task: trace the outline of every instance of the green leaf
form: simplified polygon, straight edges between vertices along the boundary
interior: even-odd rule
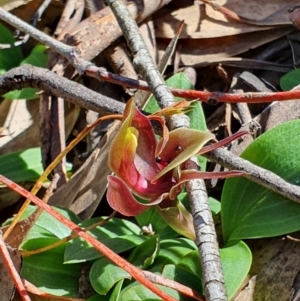
[[[198,250],[194,250],[188,253],[183,257],[181,259],[176,266],[180,266],[180,267],[185,269],[201,279],[202,278],[201,271],[200,263],[199,252]]]
[[[20,64],[21,65],[28,64],[39,67],[46,67],[48,62],[48,57],[45,53],[46,47],[42,45],[36,45],[38,46],[34,47],[29,56],[23,60]],[[19,99],[35,99],[39,97],[36,93],[40,90],[32,88],[31,88],[23,88],[25,89],[10,91],[3,96],[7,99],[12,99],[10,100]]]
[[[250,250],[244,242],[240,241],[236,243],[229,245],[224,248],[220,249],[220,254],[223,271],[229,300],[234,296],[241,286],[247,275],[250,269],[252,261],[252,255]]]
[[[21,47],[17,46],[19,47],[14,47],[6,49],[0,49],[0,69],[6,72],[6,71],[15,67],[18,66],[23,58],[22,52],[21,51]],[[12,44],[16,41],[15,40],[12,34],[4,25],[0,24],[0,33],[1,31],[0,40],[0,44]]]
[[[63,263],[63,256],[65,245],[63,245],[39,254],[26,257],[23,258],[21,276],[32,283],[44,292],[59,296],[66,296],[77,297],[78,289],[78,280],[80,276],[80,265],[70,265],[66,267]],[[40,243],[40,247],[44,246]]]
[[[134,285],[129,286],[124,289],[121,293],[120,297],[117,301],[129,301],[127,300],[134,301],[161,301],[161,298],[160,298],[155,294],[142,285],[135,281]],[[171,296],[177,300],[179,300],[179,298],[180,297],[178,292],[169,288],[163,286],[157,285],[160,289],[167,293]],[[185,299],[180,299],[181,300],[183,301]]]
[[[96,294],[98,295],[95,295],[87,299],[86,301],[107,301],[107,295],[102,295]],[[116,300],[118,299],[113,299]]]
[[[221,205],[219,201],[211,197],[208,198],[210,208],[212,212],[213,215],[218,215],[216,214],[220,213],[221,207]],[[178,200],[184,204],[188,211],[189,209],[190,211],[188,195],[187,192],[183,191],[178,196]]]
[[[229,299],[231,299],[239,289],[247,275],[251,266],[252,256],[251,252],[248,247],[244,242],[240,241],[239,242],[231,245],[229,245],[224,248],[220,249],[220,254],[223,271],[228,295]],[[198,250],[196,250],[189,253],[181,259],[181,260],[176,266],[176,268],[179,267],[188,271],[201,281],[202,275],[200,264],[200,260]]]
[[[269,237],[280,235],[300,230],[300,205],[255,183],[244,178],[234,178],[226,180],[222,194],[221,211],[224,241],[237,240],[252,238]],[[300,183],[300,140],[296,137],[300,131],[300,121],[296,120],[281,125],[267,132],[254,141],[243,153],[241,157],[250,161],[255,164],[273,172],[289,182],[296,185]]]
[[[13,100],[22,99],[26,99],[26,100],[39,98],[39,94],[38,96],[37,93],[39,90],[34,88],[24,88],[21,90],[14,90],[7,93],[2,96],[6,98],[6,99]]]
[[[68,227],[58,221],[48,213],[44,211],[38,219],[30,231],[21,245],[20,248],[27,251],[32,250],[49,245],[57,241],[70,235],[73,232]],[[61,214],[75,223],[79,223],[80,219],[71,211],[64,208],[60,208],[54,207],[55,210]],[[36,207],[34,205],[28,210],[32,213]],[[29,215],[25,211],[25,216]]]
[[[135,248],[131,254],[128,259],[129,262],[133,264],[133,265],[142,269],[146,269],[153,264],[154,261],[159,251],[159,246],[160,240],[158,235],[156,235],[149,238],[144,242]]]
[[[194,242],[188,239],[184,238],[176,238],[174,239],[166,239],[161,241],[160,246],[160,251],[156,259],[154,264],[150,269],[151,271],[156,272],[161,272],[163,268],[166,264],[174,264],[174,265],[178,264],[183,257],[190,252],[196,249],[196,246]]]
[[[300,84],[300,69],[296,69],[289,72],[282,77],[281,76],[280,82],[280,86],[282,90],[287,91],[291,90],[291,89]]]
[[[180,261],[179,264],[175,265],[169,264],[164,267],[162,274],[162,276],[180,283],[196,291],[201,294],[203,294],[201,278],[197,275],[193,273],[192,273],[187,269],[181,266],[180,265]],[[183,257],[182,261],[186,258],[186,257],[187,256]],[[199,265],[199,257],[198,259],[198,267]],[[188,254],[193,253],[192,251]],[[193,251],[197,252],[198,255],[198,251]]]
[[[29,56],[24,59],[20,64],[21,65],[29,64],[34,66],[41,67],[47,67],[48,59],[48,55],[44,52],[46,51],[46,47],[43,45],[36,45],[32,50]]]
[[[113,218],[104,225],[96,228],[88,232],[90,233],[100,241],[108,247],[117,253],[120,253],[129,250],[142,243],[148,238],[143,236],[139,227],[133,223],[129,221],[123,219]],[[65,263],[71,263],[87,261],[94,260],[99,258],[103,256],[102,254],[81,238],[77,238],[69,242],[68,242],[65,254]],[[80,226],[84,228],[89,226],[99,221],[104,219],[104,217],[87,220],[83,222]]]
[[[11,180],[15,182],[33,182],[37,181],[39,177],[43,174],[44,170],[42,164],[41,151],[39,147],[34,147],[36,148],[31,148],[24,150],[10,153],[0,156],[0,173]],[[67,167],[67,171],[71,170],[70,163]]]
[[[213,215],[216,215],[220,213],[221,209],[221,203],[217,200],[211,197],[208,198],[210,208],[212,212]]]
[[[21,275],[40,289],[51,294],[59,296],[71,296],[76,297],[78,290],[78,281],[80,274],[80,265],[71,265],[66,267],[63,262],[63,255],[65,250],[66,244],[60,246],[45,252],[23,258]],[[20,247],[23,250],[32,250],[41,248],[52,244],[56,242],[60,239],[70,235],[72,231],[66,226],[59,222],[46,212],[43,212]],[[76,215],[67,209],[56,208],[54,209],[77,224],[80,220]]]
[[[27,218],[36,210],[36,206],[30,205],[26,208],[25,212],[21,215],[19,222],[20,221],[21,221]],[[15,217],[14,216],[10,218],[5,221],[2,225],[3,226],[7,226],[11,224]]]
[[[97,294],[98,295],[95,295],[87,299],[86,301],[107,301],[107,296],[103,295],[105,296],[101,295]]]
[[[119,281],[115,286],[111,294],[109,301],[118,301],[119,299],[124,281],[124,279],[123,279]]]
[[[42,160],[41,156],[41,152],[40,148],[31,148],[23,151],[13,152],[0,156],[0,170],[1,174],[15,182],[30,181],[36,181],[40,176],[43,172]]]
[[[194,88],[192,84],[188,78],[184,73],[177,73],[165,81],[168,87],[183,89],[194,89]],[[160,109],[153,95],[152,96],[147,104],[145,108],[145,111],[149,113],[154,113],[160,110]],[[175,101],[179,101],[183,98],[177,97],[175,97]]]
[[[106,258],[101,258],[96,261],[92,266],[90,272],[90,278],[91,284],[94,289],[98,294],[105,295],[115,284],[121,280],[126,278],[131,280],[131,276],[126,271],[112,263]]]

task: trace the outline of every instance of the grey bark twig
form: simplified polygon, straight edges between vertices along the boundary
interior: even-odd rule
[[[190,205],[193,217],[196,236],[196,243],[200,253],[200,257],[204,290],[206,300],[214,300],[224,301],[228,300],[225,285],[225,281],[223,276],[219,250],[215,227],[211,211],[208,202],[208,198],[205,184],[203,180],[193,180],[186,183],[186,191],[188,192]]]
[[[77,56],[74,48],[58,41],[54,39],[30,25],[9,13],[4,10],[5,9],[0,8],[0,20],[4,21],[23,32],[27,33],[33,38],[41,43],[46,45],[68,59],[71,64],[74,64],[74,60],[76,63],[76,58]]]
[[[272,172],[255,165],[248,161],[237,156],[233,154],[229,151],[223,148],[220,148],[208,153],[202,155],[211,161],[218,163],[224,167],[229,169],[242,170],[248,173],[244,176],[252,181],[273,191],[287,198],[300,204],[300,187],[287,182]]]
[[[208,301],[227,301],[227,296],[224,278],[221,265],[216,233],[210,209],[208,203],[208,199],[205,185],[203,180],[192,180],[187,183],[191,207],[196,206],[192,209],[197,240],[202,266],[203,281],[206,299]],[[138,71],[142,74],[149,86],[160,107],[164,108],[169,106],[174,102],[174,98],[170,90],[166,85],[162,77],[154,63],[135,22],[129,12],[123,0],[109,0],[108,2],[117,19],[129,46],[134,56],[133,62]],[[173,116],[168,122],[169,126],[173,129],[180,127],[189,127],[189,120],[187,116],[183,114]],[[202,223],[199,230],[197,226],[200,220],[206,219],[205,223]],[[200,184],[204,193],[200,194],[198,188]],[[197,204],[203,205],[202,210],[198,210]],[[208,239],[204,233],[211,233]],[[208,243],[211,239],[214,243]],[[215,256],[210,255],[215,253]]]
[[[144,41],[140,33],[136,23],[133,19],[126,6],[124,2],[115,0],[109,0],[108,2],[121,28],[133,55],[134,55],[133,63],[138,72],[140,72],[142,76],[148,84],[154,96],[158,102],[160,107],[164,108],[170,106],[174,102],[174,98],[169,88],[165,84],[161,74],[159,73],[155,64],[151,56],[148,51]]]
[[[46,69],[27,66],[23,66],[9,71],[4,75],[0,76],[0,93],[3,94],[13,89],[18,89],[29,86],[38,88],[56,96],[64,98],[82,107],[104,113],[122,113],[124,109],[124,105],[107,98],[65,78],[58,76]],[[224,149],[218,149],[204,155],[210,160],[218,163],[230,169],[235,169],[242,170],[248,173],[247,177],[251,180],[272,190],[296,202],[300,203],[300,187],[290,184],[274,174],[234,155]],[[204,227],[211,224],[211,217],[207,215],[209,212],[208,204],[201,201],[207,199],[205,188],[200,180],[192,180],[187,185],[187,189],[189,194],[195,226],[199,229],[201,235],[197,235],[197,242],[202,255],[204,246],[211,245],[217,250],[217,242],[212,232],[206,230]],[[71,64],[83,72],[91,70],[100,74],[106,71],[105,70],[97,68],[89,62],[81,60],[75,53],[74,48],[66,45],[55,40],[9,14],[0,8],[0,18],[23,31],[29,34],[36,39],[58,52],[70,61]],[[134,44],[133,52],[138,58],[134,61],[138,68],[148,81],[152,83],[151,88],[156,98],[162,107],[166,107],[173,102],[173,97],[168,88],[164,87],[162,78],[159,73],[156,77],[155,65],[145,58],[144,46],[141,40],[136,48]],[[215,279],[211,279],[209,272],[204,271],[206,279],[205,287],[207,300],[226,300],[226,291],[223,290],[224,286],[224,281],[218,277],[221,286],[215,286]],[[218,253],[212,253],[214,254],[202,256],[202,262],[203,268],[210,260],[217,262]],[[136,34],[129,34],[129,43],[135,44],[137,38]],[[214,292],[220,292],[221,295],[215,296]],[[151,79],[154,73],[155,80],[151,81]],[[82,65],[76,64],[82,61]],[[151,75],[147,74],[149,69]],[[214,268],[220,269],[216,265]]]
[[[2,95],[14,89],[21,89],[27,87],[37,88],[46,91],[50,94],[63,98],[83,108],[93,110],[104,115],[111,114],[122,114],[124,110],[125,105],[93,91],[85,87],[66,78],[58,76],[47,69],[26,65],[13,69],[0,76],[0,94]],[[248,173],[247,178],[295,202],[300,203],[300,187],[289,183],[273,173],[257,166],[248,161],[241,158],[224,149],[219,149],[202,155],[210,160],[219,164],[229,169],[233,169],[242,170]]]

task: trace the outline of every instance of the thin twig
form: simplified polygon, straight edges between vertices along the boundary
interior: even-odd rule
[[[112,99],[89,89],[78,83],[72,81],[64,77],[58,76],[53,72],[49,71],[48,69],[36,67],[29,65],[25,65],[13,69],[0,76],[0,95],[4,94],[12,90],[28,87],[36,88],[46,92],[48,94],[63,98],[83,108],[98,112],[102,115],[112,114],[113,113],[122,114],[124,110],[125,105]]]
[[[18,29],[23,32],[27,33],[33,38],[41,43],[46,45],[63,56],[68,59],[69,62],[74,64],[77,60],[76,61],[77,56],[75,48],[67,45],[52,38],[46,34],[14,16],[0,7],[0,19],[4,21]],[[78,69],[82,73],[81,68],[85,68],[79,64]]]
[[[191,297],[196,300],[203,301],[205,301],[205,296],[201,295],[195,291],[175,281],[166,278],[148,271],[144,270],[143,273],[147,279],[148,279],[152,282],[170,288],[174,289],[178,291],[187,296]]]
[[[56,41],[25,23],[14,17],[0,8],[0,18],[23,31],[28,33],[34,38],[47,45],[68,59],[73,66],[80,72],[95,76],[98,75],[102,79],[108,80],[125,85],[136,87],[145,90],[149,90],[146,84],[140,81],[136,81],[129,79],[125,79],[109,73],[104,69],[100,69],[93,66],[88,62],[80,59],[76,54],[74,48]],[[189,98],[198,98],[203,101],[210,102],[222,101],[231,102],[267,102],[275,100],[287,100],[299,98],[300,91],[293,91],[277,93],[247,93],[238,95],[215,92],[191,91],[177,89],[172,91],[174,95]],[[276,176],[281,181],[279,186],[274,183],[274,176],[272,177],[273,181],[267,180],[266,174],[273,175],[265,170],[258,168],[244,160],[239,169],[248,172],[251,168],[256,168],[257,176],[249,175],[249,177],[252,181],[263,183],[263,185],[295,201],[299,202],[300,197],[299,188],[284,181],[280,178]],[[157,89],[157,85],[160,87],[159,76],[158,81],[153,83],[154,94],[159,101],[162,92],[162,100],[160,100],[162,107],[169,105],[173,98],[168,91],[168,89]],[[225,150],[216,150],[209,155],[211,160],[220,162],[225,159],[218,158],[217,153]],[[138,65],[143,63],[143,58],[136,60],[136,64]],[[13,79],[19,81],[18,85],[21,86],[22,79],[16,77]],[[289,186],[295,187],[296,192],[292,193]],[[225,160],[225,166],[230,167],[229,161]],[[52,86],[52,89],[57,92],[57,88]],[[232,167],[237,168],[235,162]],[[110,111],[109,105],[105,107]],[[264,174],[263,178],[258,174]],[[41,82],[36,85],[42,86]],[[147,62],[147,69],[149,69],[149,65]],[[136,53],[141,49],[136,49]],[[65,93],[63,90],[59,93]],[[134,34],[134,39],[137,37]],[[5,77],[1,79],[5,80]],[[167,92],[167,98],[165,95]],[[237,159],[243,160],[237,157]],[[103,75],[105,74],[107,78]]]
[[[123,0],[109,0],[108,2],[116,17],[134,57],[133,62],[138,71],[142,74],[149,86],[160,107],[165,108],[174,103],[174,98],[153,61],[135,22],[131,16]],[[205,190],[205,185],[203,180],[192,180],[188,182],[187,186],[191,188],[189,192],[189,197],[191,206],[200,202],[204,203],[205,212],[205,216],[210,216],[211,223],[207,223],[203,224],[204,227],[203,232],[201,233],[195,229],[197,241],[203,242],[201,235],[204,231],[211,233],[216,243],[208,245],[201,243],[198,245],[202,266],[203,282],[207,301],[214,300],[227,301],[227,296],[224,278],[221,265],[215,229],[208,203],[208,199],[207,194],[201,196],[201,201],[194,185],[200,181]],[[185,114],[173,116],[168,122],[169,126],[173,129],[180,127],[189,127],[189,119]],[[202,220],[202,214],[194,208],[194,213],[193,217],[196,219],[199,214]],[[213,266],[207,258],[218,261]],[[215,266],[219,268],[216,274]],[[219,254],[213,257],[212,254]]]
[[[22,187],[12,181],[1,175],[0,176],[0,182],[4,183],[7,187],[17,192],[21,195],[28,199],[51,215],[60,222],[62,223],[72,230],[98,250],[102,254],[110,260],[117,265],[122,268],[138,281],[141,283],[158,296],[164,300],[173,301],[177,301],[175,299],[164,292],[157,287],[150,281],[144,276],[143,271],[137,268],[121,257],[117,254],[111,251],[109,248],[86,232],[73,222],[62,215],[53,209],[52,207],[45,203]]]
[[[257,166],[248,161],[237,156],[233,154],[229,151],[223,148],[220,148],[208,153],[202,155],[211,161],[218,163],[223,166],[229,169],[242,170],[247,173],[244,177],[281,195],[297,203],[300,203],[300,187],[289,183],[284,180],[280,177],[272,172]]]
[[[151,91],[159,104],[161,108],[169,107],[174,102],[174,98],[170,90],[164,82],[162,75],[158,71],[156,66],[150,54],[140,33],[136,23],[133,19],[126,6],[125,2],[116,0],[109,0],[108,3],[115,16],[131,50],[131,51],[134,56],[133,63],[138,72],[140,72],[142,76],[149,85]]]
[[[127,86],[132,88],[136,88],[147,91],[151,90],[145,82],[122,77],[108,72],[103,68],[97,68],[91,63],[80,58],[76,53],[76,48],[64,44],[54,39],[12,15],[1,8],[0,9],[0,19],[25,32],[37,40],[51,48],[53,50],[59,53],[64,57],[77,69],[79,73],[84,73],[89,76],[121,85]],[[218,92],[208,92],[192,90],[175,89],[171,89],[172,95],[189,99],[198,99],[204,102],[211,103],[224,102],[235,103],[239,102],[254,103],[262,103],[276,101],[282,101],[298,99],[300,98],[300,91],[274,92],[267,93],[263,92],[254,93],[250,92],[241,94],[234,94]]]
[[[220,257],[219,249],[215,227],[211,211],[207,200],[208,200],[207,192],[205,184],[203,180],[195,180],[187,182],[186,187],[187,193],[188,191],[190,205],[193,217],[196,236],[196,243],[199,250],[202,272],[202,280],[204,288],[206,300],[224,301],[228,300],[227,295]]]
[[[21,67],[15,68],[0,76],[0,94],[4,94],[12,90],[27,87],[31,87],[45,90],[49,93],[65,99],[75,104],[84,108],[89,109],[105,114],[113,113],[122,114],[124,110],[125,105],[95,92],[79,84],[65,78],[57,76],[56,74],[46,69],[35,67],[28,65],[24,65]],[[285,181],[271,172],[261,168],[233,154],[222,149],[221,149],[202,155],[219,164],[230,169],[237,169],[242,170],[250,174],[247,178],[260,184],[273,191],[300,204],[300,188]],[[300,90],[292,92],[298,92],[300,99]],[[273,180],[263,180],[264,178]],[[259,176],[262,172],[263,176]],[[258,175],[252,177],[251,175]],[[277,177],[275,181],[274,176]],[[222,154],[218,153],[219,150]]]

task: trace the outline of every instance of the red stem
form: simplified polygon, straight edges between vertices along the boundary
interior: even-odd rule
[[[219,92],[208,92],[192,90],[188,90],[171,88],[170,90],[174,96],[181,97],[187,99],[197,99],[200,101],[205,102],[209,104],[215,104],[219,102],[230,103],[237,103],[241,102],[250,103],[266,103],[276,101],[284,101],[291,100],[300,99],[300,90],[295,90],[283,92],[250,92],[238,94],[225,93]],[[89,66],[85,71],[86,75],[92,77],[109,82],[128,87],[136,88],[142,90],[146,91],[150,91],[150,90],[146,82],[132,79],[128,78],[108,72],[106,69],[93,66]]]
[[[31,301],[31,300],[25,288],[18,272],[15,267],[5,243],[1,233],[0,238],[0,253],[2,254],[3,260],[8,270],[11,275],[11,277],[23,301]]]
[[[61,222],[75,232],[81,237],[87,241],[106,257],[114,263],[126,271],[134,278],[154,293],[161,298],[166,301],[177,301],[175,299],[164,292],[157,287],[143,275],[143,271],[137,268],[129,263],[124,259],[112,251],[107,247],[99,241],[94,238],[89,234],[79,227],[74,223],[53,209],[47,204],[43,202],[38,198],[17,184],[8,179],[2,175],[0,175],[0,182],[4,183],[7,187],[17,192],[26,198],[29,199],[38,206],[50,214],[59,221]]]

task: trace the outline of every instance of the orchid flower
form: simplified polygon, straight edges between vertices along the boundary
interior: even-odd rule
[[[197,178],[213,178],[214,173],[202,172],[191,170],[181,170],[181,165],[193,156],[201,153],[205,144],[214,138],[213,133],[185,128],[176,129],[170,132],[165,127],[161,117],[152,117],[161,122],[164,129],[163,139],[157,140],[150,120],[135,107],[134,103],[131,99],[126,105],[120,129],[113,141],[109,156],[109,165],[114,175],[108,177],[107,199],[110,206],[115,210],[126,216],[135,216],[147,210],[150,206],[154,206],[170,226],[180,233],[194,239],[192,220],[191,214],[177,200],[177,196],[181,191],[186,181]],[[240,175],[240,172],[227,172],[223,177]],[[221,177],[219,172],[217,177]]]

